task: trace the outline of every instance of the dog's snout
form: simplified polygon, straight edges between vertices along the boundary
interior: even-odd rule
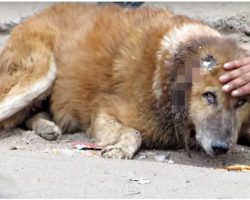
[[[229,144],[227,142],[215,141],[214,143],[213,141],[211,146],[216,156],[217,155],[218,155],[226,153],[229,149]]]

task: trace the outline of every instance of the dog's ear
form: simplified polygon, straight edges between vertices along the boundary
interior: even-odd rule
[[[200,63],[200,67],[205,69],[209,71],[210,72],[213,70],[217,63],[217,60],[213,57],[215,56],[209,55],[204,56],[206,57],[201,58]]]

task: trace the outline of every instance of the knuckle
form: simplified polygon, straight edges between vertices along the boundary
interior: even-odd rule
[[[230,85],[230,90],[234,89],[237,85],[237,81],[232,81],[227,85]]]
[[[240,79],[241,84],[242,83],[246,83],[250,82],[250,78],[249,74],[243,74]]]
[[[239,93],[243,95],[248,94],[250,93],[250,83],[247,84],[239,89]]]
[[[235,63],[235,65],[239,66],[243,65],[244,61],[243,63],[243,60],[236,60]]]
[[[247,71],[248,71],[245,67],[241,67],[237,69],[237,70],[239,74],[239,75],[243,74]]]
[[[240,76],[242,74],[240,70],[238,69],[233,71],[230,73],[230,78],[233,79]]]
[[[234,73],[232,72],[228,72],[226,75],[227,79],[230,80],[234,77]]]

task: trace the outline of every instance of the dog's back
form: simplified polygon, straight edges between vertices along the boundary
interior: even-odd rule
[[[76,123],[73,123],[72,128],[68,121],[76,122],[80,120],[84,124],[88,124],[91,116],[98,108],[98,103],[103,101],[99,99],[106,98],[106,94],[114,93],[117,83],[121,82],[121,74],[115,75],[116,71],[121,69],[114,68],[114,64],[118,59],[122,51],[127,51],[132,57],[136,57],[141,51],[144,46],[137,47],[138,40],[150,41],[153,45],[152,48],[158,48],[161,36],[174,24],[169,18],[173,16],[171,12],[157,9],[141,8],[136,10],[119,8],[118,6],[100,6],[80,4],[60,4],[52,7],[33,17],[17,27],[13,31],[5,49],[2,54],[2,68],[7,68],[6,63],[6,59],[10,57],[11,48],[15,46],[18,56],[11,58],[13,63],[20,63],[18,59],[27,56],[29,49],[44,49],[48,48],[48,52],[37,52],[36,55],[49,54],[45,56],[50,60],[52,50],[55,61],[57,70],[57,80],[52,95],[52,111],[56,110],[55,119],[66,131],[75,130]],[[125,45],[135,42],[133,49],[126,49]],[[24,120],[25,116],[21,113],[17,124]],[[11,126],[4,122],[4,127],[10,127],[14,124],[11,119]],[[38,58],[31,58],[38,66]],[[164,23],[164,29],[156,29]],[[153,35],[151,28],[155,29],[155,35]],[[9,71],[14,66],[9,64]],[[42,95],[41,99],[45,98],[48,95]],[[32,101],[24,100],[27,104]],[[65,92],[69,95],[60,95]],[[7,117],[15,112],[13,110]],[[126,73],[129,73],[129,69],[126,69]],[[35,76],[37,80],[40,74]],[[145,31],[149,33],[145,36]],[[63,109],[63,114],[59,111]],[[41,94],[45,91],[40,90]],[[20,65],[26,65],[26,62]],[[76,88],[82,88],[78,91]]]

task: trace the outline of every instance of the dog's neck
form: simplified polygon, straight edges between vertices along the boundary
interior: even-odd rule
[[[159,129],[161,129],[163,133],[170,134],[182,147],[184,144],[185,137],[190,134],[192,125],[190,120],[188,111],[189,109],[189,100],[191,95],[192,85],[192,69],[200,66],[199,60],[196,56],[196,51],[204,41],[200,38],[207,38],[220,37],[219,33],[207,27],[189,24],[191,25],[186,25],[178,29],[176,28],[172,31],[164,36],[161,48],[158,55],[158,63],[155,71],[152,88],[156,100],[154,105],[154,109],[159,123]]]

